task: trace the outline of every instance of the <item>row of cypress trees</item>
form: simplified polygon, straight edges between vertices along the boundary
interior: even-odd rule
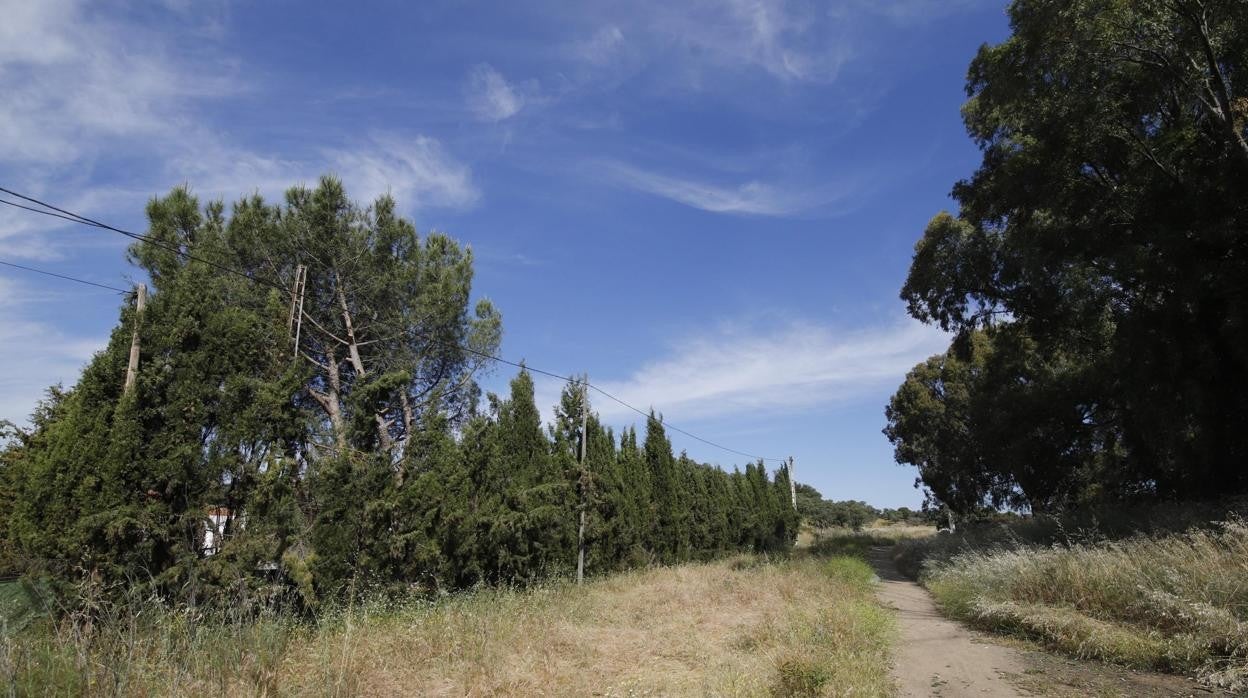
[[[481,394],[476,381],[501,341],[501,317],[488,300],[471,303],[472,251],[440,233],[420,238],[387,196],[366,207],[350,202],[338,181],[326,177],[314,188],[293,187],[279,205],[251,196],[227,210],[219,201],[203,206],[183,188],[148,204],[148,234],[129,249],[129,257],[150,279],[154,293],[141,317],[127,305],[107,344],[71,390],[52,389],[25,429],[6,428],[0,465],[0,562],[51,580],[73,600],[84,585],[103,593],[138,589],[181,604],[236,603],[243,598],[310,608],[351,588],[446,590],[486,583],[523,583],[571,573],[577,560],[579,519],[584,510],[587,568],[592,575],[643,564],[705,559],[732,551],[781,551],[792,544],[797,523],[784,470],[771,479],[761,462],[730,473],[674,455],[660,418],[651,413],[640,438],[634,427],[615,434],[590,412],[582,435],[582,390],[570,384],[544,429],[528,370],[519,371],[506,398]],[[138,378],[131,390],[122,389],[134,329],[141,344]]]
[[[322,505],[308,536],[314,552],[310,574],[322,587],[366,578],[440,589],[460,588],[483,583],[525,583],[573,573],[578,551],[578,514],[586,506],[586,562],[589,572],[599,574],[640,565],[710,559],[734,551],[779,552],[789,549],[796,535],[797,517],[790,504],[788,478],[782,469],[771,479],[761,462],[731,473],[674,454],[661,420],[652,413],[641,436],[631,426],[617,436],[591,412],[586,421],[585,473],[578,462],[582,392],[572,384],[565,389],[553,423],[543,430],[531,375],[523,369],[512,381],[507,399],[491,398],[491,408],[468,419],[456,435],[444,417],[431,413],[405,455],[397,475],[384,459],[335,459],[317,480],[315,497]]]

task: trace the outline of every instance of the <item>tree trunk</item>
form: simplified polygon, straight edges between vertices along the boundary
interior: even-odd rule
[[[347,333],[347,343],[351,364],[359,380],[366,378],[367,373],[363,363],[354,329],[352,318],[346,299],[344,290],[340,275],[335,271],[334,276],[336,293]],[[381,412],[374,415],[378,431],[378,437],[381,448],[386,451],[390,450],[393,444],[389,432],[390,423]]]

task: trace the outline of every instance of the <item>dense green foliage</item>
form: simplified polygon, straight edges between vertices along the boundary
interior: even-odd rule
[[[932,499],[962,512],[993,504],[1048,510],[1079,503],[1167,498],[1204,498],[1248,489],[1248,308],[1243,301],[1248,278],[1248,6],[1236,0],[1015,0],[1009,11],[1013,35],[1000,45],[983,47],[970,66],[963,120],[984,155],[978,171],[953,189],[960,211],[933,217],[918,245],[902,294],[912,316],[956,333],[950,351],[915,367],[888,406],[888,433],[901,463],[916,464]]]
[[[847,500],[843,501],[825,500],[813,486],[798,483],[796,487],[797,508],[802,521],[818,528],[838,527],[859,530],[871,523],[880,520],[890,523],[905,523],[922,524],[929,523],[933,520],[930,513],[910,510],[907,506],[896,509],[878,509],[862,501]]]
[[[642,445],[631,428],[618,439],[592,414],[582,434],[580,388],[568,386],[549,431],[544,430],[527,370],[513,379],[509,397],[482,396],[475,380],[501,341],[501,319],[489,301],[471,302],[472,252],[440,233],[420,238],[387,196],[364,208],[350,202],[338,181],[326,177],[315,189],[293,188],[277,206],[255,197],[238,202],[227,215],[222,203],[200,204],[184,188],[149,203],[149,234],[130,248],[130,258],[151,280],[153,295],[141,316],[127,304],[106,348],[94,357],[73,390],[52,389],[26,431],[6,427],[0,459],[0,563],[54,580],[78,598],[104,598],[124,586],[192,605],[255,600],[304,608],[358,587],[444,589],[483,583],[521,583],[569,572],[576,564],[578,515],[585,510],[589,571],[598,573],[641,563],[701,559],[736,550],[773,551],[791,546],[796,526],[784,472],[772,480],[760,463],[731,474],[674,455],[659,417],[648,418]],[[136,386],[122,390],[132,331],[137,325],[142,351]],[[581,439],[588,439],[585,468],[577,462]],[[293,292],[306,268],[305,291]]]

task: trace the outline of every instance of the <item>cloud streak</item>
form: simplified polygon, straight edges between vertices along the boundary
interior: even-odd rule
[[[439,141],[428,136],[403,137],[393,134],[380,134],[373,137],[369,146],[348,151],[331,152],[328,157],[329,165],[342,176],[354,197],[367,201],[389,192],[405,208],[417,209],[430,206],[461,208],[475,204],[481,194],[474,184],[470,168],[449,155]]]
[[[514,116],[525,106],[525,99],[498,71],[488,64],[483,63],[475,67],[470,73],[466,89],[469,107],[479,120],[486,121],[502,121]]]
[[[626,379],[599,384],[603,389],[644,410],[652,406],[678,423],[719,417],[776,413],[844,403],[892,390],[916,363],[947,348],[949,337],[939,330],[907,319],[881,327],[843,332],[818,324],[800,321],[773,331],[733,329],[694,336],[675,344],[668,355],[645,364]],[[594,406],[608,420],[636,417],[635,412],[602,398]]]
[[[71,335],[33,317],[29,308],[48,301],[64,302],[66,297],[74,294],[60,292],[41,295],[11,279],[0,277],[0,312],[6,316],[5,322],[0,324],[0,351],[6,358],[6,370],[0,377],[0,419],[6,419],[18,424],[26,423],[31,411],[50,385],[60,382],[68,387],[76,383],[83,366],[93,354],[105,345],[107,338]]]
[[[347,137],[332,132],[317,142],[277,152],[268,145],[253,150],[216,125],[201,106],[247,95],[253,89],[217,40],[216,14],[204,25],[204,4],[155,10],[148,23],[94,10],[78,0],[0,1],[0,143],[0,176],[7,185],[89,215],[135,224],[134,217],[149,197],[183,181],[202,197],[232,199],[257,192],[272,199],[296,183],[312,184],[325,171],[340,174],[353,197],[364,201],[389,191],[407,213],[431,207],[467,208],[481,198],[469,166],[452,155],[440,140],[425,134],[385,130]],[[10,257],[49,260],[69,255],[65,242],[49,233],[67,228],[66,223],[4,207],[0,209],[0,239]],[[515,113],[524,103],[498,75],[499,85],[488,81],[499,113]],[[105,187],[92,186],[105,172],[111,179]]]
[[[813,188],[784,183],[775,184],[753,179],[737,185],[715,183],[653,171],[618,162],[598,163],[597,168],[612,182],[621,186],[664,198],[695,208],[715,213],[781,217],[798,215],[838,204],[859,191],[860,187],[852,183],[839,183]]]
[[[166,50],[166,39],[140,25],[100,19],[88,12],[82,4],[69,0],[50,0],[34,3],[6,0],[0,6],[5,21],[0,29],[0,91],[6,96],[0,103],[0,159],[27,163],[64,164],[100,153],[119,142],[141,142],[146,144],[176,140],[192,119],[196,99],[221,96],[244,89],[227,61],[189,62]]]
[[[682,3],[640,2],[628,5],[627,13],[615,17],[587,38],[573,43],[573,49],[586,63],[603,66],[618,58],[626,36],[637,38],[632,47],[665,64],[667,72],[681,76],[687,84],[702,85],[702,74],[709,70],[755,70],[786,83],[827,83],[835,80],[843,66],[854,56],[842,25],[816,5],[780,0],[696,0]]]

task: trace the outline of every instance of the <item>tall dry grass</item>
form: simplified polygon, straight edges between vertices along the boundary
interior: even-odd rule
[[[418,695],[422,696],[545,695],[889,695],[891,688],[887,665],[892,618],[871,599],[871,570],[859,560],[801,555],[782,560],[743,556],[723,561],[635,571],[577,586],[561,583],[525,590],[485,589],[430,601],[413,599],[400,603],[353,603],[321,617],[315,625],[278,616],[232,621],[150,607],[96,622],[89,630],[68,621],[0,639],[0,684],[18,695]]]
[[[1073,510],[1057,515],[1017,516],[959,525],[955,533],[942,532],[937,535],[900,538],[893,554],[899,571],[915,579],[920,578],[925,565],[946,561],[963,552],[1022,549],[1040,546],[1087,544],[1116,540],[1141,535],[1159,536],[1198,528],[1209,529],[1221,521],[1248,514],[1248,499],[1234,499],[1229,501],[1198,503],[1168,503]]]
[[[1023,635],[1078,657],[1099,659],[1141,668],[1190,674],[1209,684],[1237,691],[1248,691],[1248,525],[1235,518],[1213,529],[1193,529],[1185,533],[1140,535],[1124,539],[1040,547],[1020,544],[959,552],[945,561],[929,560],[922,578],[946,613],[984,628]]]

